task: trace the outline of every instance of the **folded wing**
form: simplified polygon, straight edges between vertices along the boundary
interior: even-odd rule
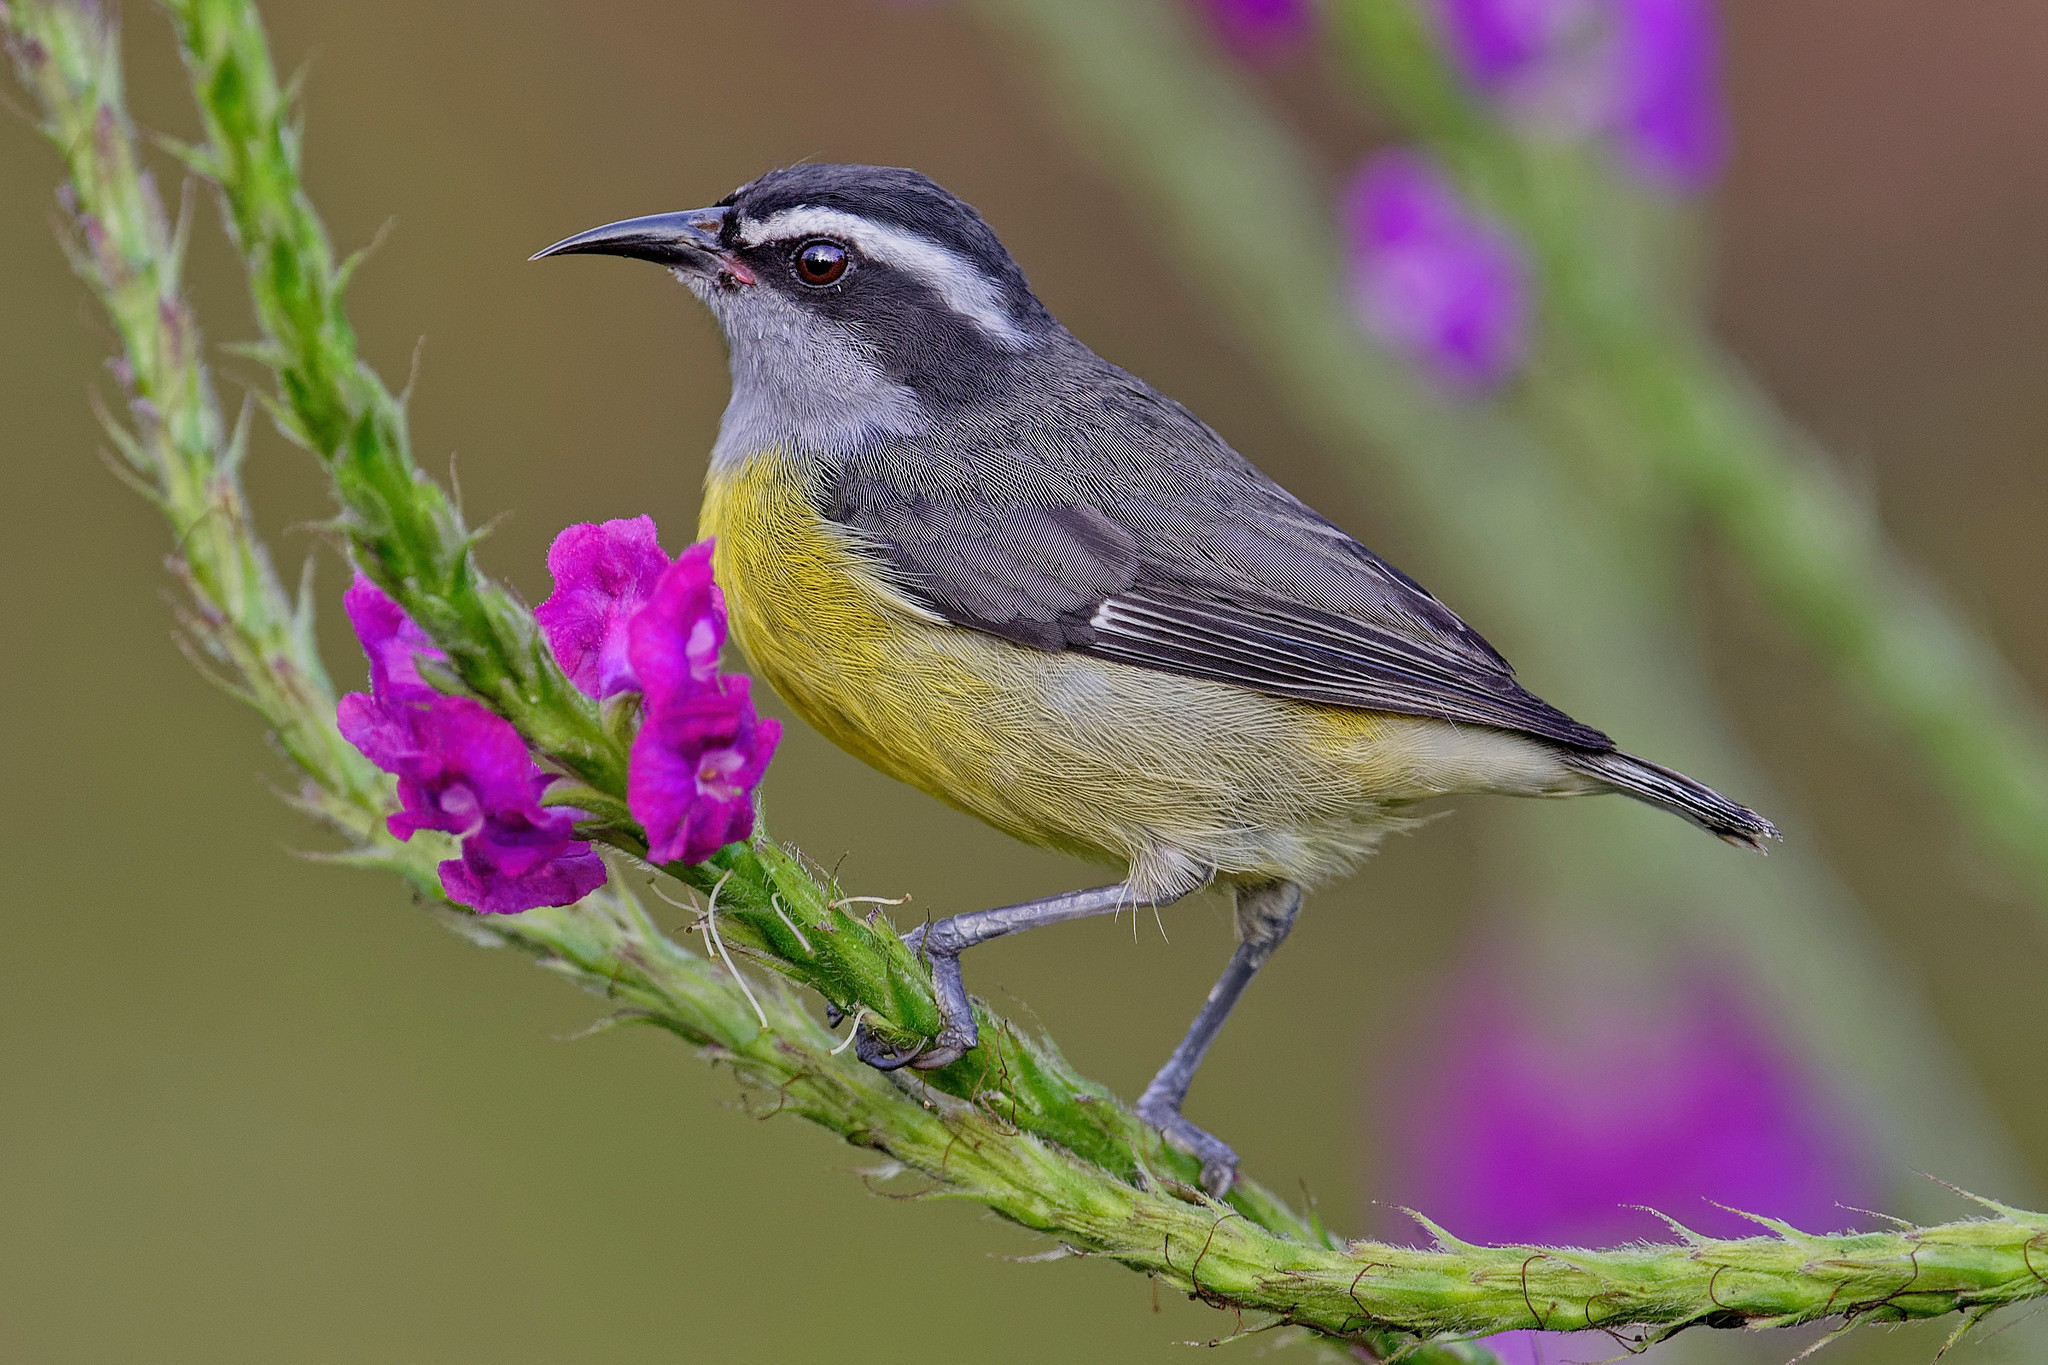
[[[1184,409],[1118,372],[1118,382],[1017,414],[999,440],[983,428],[952,443],[920,436],[914,448],[878,445],[840,468],[822,494],[821,510],[879,556],[891,581],[908,599],[951,622],[1044,650],[1073,650],[1136,666],[1220,681],[1283,697],[1509,729],[1595,752],[1613,748],[1610,739],[1522,689],[1502,655],[1433,596],[1252,467]]]

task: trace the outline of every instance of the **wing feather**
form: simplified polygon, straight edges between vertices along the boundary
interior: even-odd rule
[[[820,490],[820,511],[884,557],[889,582],[943,619],[1040,649],[1078,651],[1132,665],[1227,682],[1277,696],[1510,729],[1597,753],[1613,742],[1524,690],[1499,652],[1426,590],[1263,475],[1178,405],[1091,356],[1104,370],[1079,386],[1048,383],[1032,400],[968,426],[879,441],[835,469]]]
[[[1503,673],[1448,668],[1407,639],[1354,622],[1346,632],[1287,609],[1264,610],[1265,604],[1172,598],[1143,588],[1105,600],[1090,619],[1096,637],[1083,651],[1124,662],[1228,682],[1297,699],[1512,729],[1595,751],[1613,747],[1610,738],[1537,699]]]

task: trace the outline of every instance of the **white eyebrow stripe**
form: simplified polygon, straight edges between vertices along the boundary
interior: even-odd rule
[[[1001,292],[968,260],[923,236],[839,210],[813,206],[800,206],[778,212],[765,220],[741,219],[739,239],[750,247],[781,238],[813,235],[828,236],[847,241],[862,253],[921,278],[937,292],[949,308],[965,316],[1002,345],[1021,350],[1029,342],[1004,304]]]

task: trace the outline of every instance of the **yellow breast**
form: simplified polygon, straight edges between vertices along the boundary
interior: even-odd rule
[[[732,635],[753,666],[800,716],[835,742],[883,771],[948,799],[951,787],[989,759],[989,739],[970,719],[989,699],[984,682],[925,639],[931,628],[890,601],[871,566],[840,529],[825,524],[814,504],[814,473],[771,452],[752,458],[734,473],[710,478],[700,520],[700,536],[715,537],[714,570],[725,593]]]

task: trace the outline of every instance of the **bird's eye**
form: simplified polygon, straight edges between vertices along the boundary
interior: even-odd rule
[[[830,285],[844,275],[848,262],[848,250],[840,243],[829,240],[814,240],[803,245],[795,255],[795,269],[804,283],[816,287]]]

